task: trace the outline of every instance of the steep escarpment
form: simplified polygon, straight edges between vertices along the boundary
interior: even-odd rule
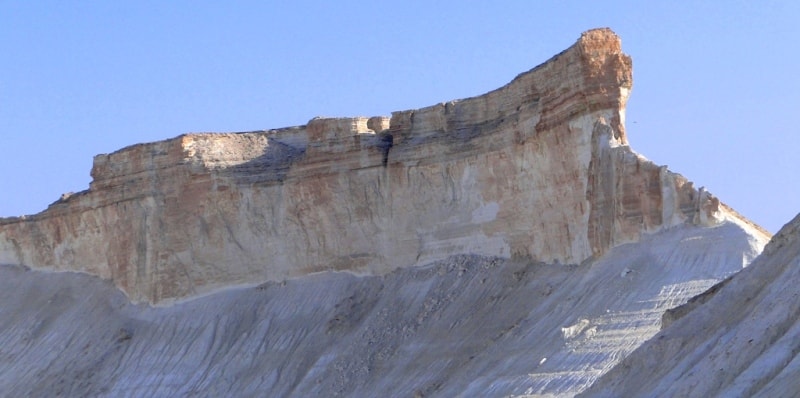
[[[481,96],[395,113],[391,117],[315,118],[303,126],[237,134],[190,134],[159,142],[140,144],[95,157],[90,189],[63,197],[39,215],[0,219],[0,370],[0,390],[10,396],[571,396],[584,390],[660,330],[663,314],[739,271],[760,253],[769,235],[678,174],[650,162],[627,146],[623,111],[632,82],[631,64],[611,30],[585,32],[575,45],[503,87]]]
[[[133,301],[155,303],[199,295],[226,286],[278,281],[332,269],[367,275],[381,275],[399,268],[428,263],[461,253],[527,259],[545,263],[576,264],[599,257],[620,244],[638,241],[642,235],[685,223],[710,226],[733,221],[762,239],[768,235],[732,212],[705,191],[696,189],[686,179],[646,160],[628,148],[624,127],[624,108],[632,82],[630,58],[621,51],[619,39],[607,28],[584,33],[575,45],[499,89],[477,97],[371,118],[312,119],[306,126],[239,134],[190,134],[155,143],[137,145],[95,158],[90,189],[57,201],[41,214],[0,220],[0,263],[23,265],[31,268],[84,272],[109,279]]]
[[[585,396],[679,396],[696,397],[719,396],[794,396],[800,388],[800,380],[797,376],[800,371],[800,325],[797,320],[800,315],[800,288],[796,285],[800,274],[800,215],[780,230],[757,259],[747,268],[707,293],[700,304],[690,306],[684,314],[634,352],[594,385]]]

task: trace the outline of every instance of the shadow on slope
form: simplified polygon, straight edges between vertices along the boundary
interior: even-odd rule
[[[0,389],[10,396],[264,396],[379,396],[390,392],[394,396],[500,396],[530,394],[571,395],[581,391],[658,330],[662,311],[679,304],[741,268],[743,259],[757,251],[738,227],[728,224],[712,229],[679,227],[644,238],[641,242],[617,247],[600,260],[581,265],[560,266],[473,256],[457,256],[423,267],[403,269],[381,277],[358,277],[344,273],[323,273],[255,288],[233,289],[163,308],[130,305],[108,282],[78,274],[34,272],[8,266],[0,268]]]
[[[795,396],[800,389],[800,321],[800,289],[796,283],[800,278],[800,214],[775,235],[759,257],[746,269],[730,278],[709,298],[670,325],[628,357],[601,379],[585,395],[593,397],[679,396],[694,397],[721,396]]]

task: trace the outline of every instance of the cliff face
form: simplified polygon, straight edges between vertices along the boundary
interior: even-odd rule
[[[621,52],[619,39],[607,28],[584,33],[575,45],[503,87],[481,96],[373,118],[312,119],[306,126],[239,134],[191,134],[160,142],[137,145],[95,158],[90,189],[60,200],[36,216],[0,219],[0,263],[25,265],[32,268],[79,271],[110,279],[134,301],[156,303],[201,294],[224,286],[279,281],[325,270],[340,270],[379,276],[398,268],[428,263],[460,253],[505,257],[523,257],[546,263],[576,264],[600,256],[621,243],[637,241],[641,235],[683,223],[715,225],[727,220],[738,223],[763,239],[768,235],[680,176],[643,159],[628,147],[624,129],[624,107],[632,82],[630,58]]]
[[[0,220],[0,389],[11,396],[380,396],[389,391],[396,396],[571,396],[582,391],[660,330],[662,314],[738,271],[760,253],[769,235],[678,175],[648,161],[628,148],[623,126],[625,101],[631,85],[630,61],[609,29],[585,32],[576,45],[503,87],[478,97],[372,118],[313,119],[305,126],[240,134],[192,134],[96,156],[90,190],[64,197],[40,214]],[[736,279],[692,304],[704,308],[721,295],[732,305],[718,316],[726,316],[753,301],[756,281],[779,279],[773,271],[731,291]],[[630,362],[638,371],[625,380],[646,380],[651,363]],[[795,241],[782,232],[769,256]],[[107,280],[71,273],[39,270],[83,271]],[[669,364],[669,355],[647,357]],[[173,304],[153,307],[129,302],[140,302]],[[703,336],[705,329],[694,328],[690,336]],[[208,297],[194,297],[235,284]],[[694,310],[671,326],[693,318]],[[790,324],[783,318],[774,331]],[[786,319],[796,319],[794,306]]]

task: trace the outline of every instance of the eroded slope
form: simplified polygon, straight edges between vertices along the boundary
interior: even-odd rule
[[[661,314],[737,270],[760,250],[759,244],[735,224],[727,223],[715,228],[677,227],[613,249],[601,260],[580,265],[558,266],[474,256],[457,256],[427,266],[401,269],[384,276],[360,276],[328,272],[253,288],[231,290],[161,308],[133,305],[107,282],[81,274],[28,272],[16,267],[0,267],[0,391],[9,396],[312,396],[499,396],[537,394],[569,396],[579,392],[658,330]]]
[[[800,215],[781,230],[766,247],[763,253],[746,269],[735,275],[715,292],[713,296],[681,318],[676,320],[610,372],[594,386],[587,396],[679,396],[696,397],[719,396],[731,397],[738,396],[795,396],[800,389],[800,360],[798,356],[800,349],[800,290],[797,283],[800,278]]]

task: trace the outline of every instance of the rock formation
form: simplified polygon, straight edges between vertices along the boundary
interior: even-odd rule
[[[579,266],[545,264],[466,255],[456,256],[425,266],[402,268],[383,276],[357,276],[339,272],[325,272],[281,282],[224,291],[163,307],[134,306],[108,282],[80,274],[27,271],[19,267],[0,267],[0,391],[9,396],[121,397],[184,396],[373,397],[448,397],[571,396],[583,390],[658,331],[661,315],[741,268],[743,260],[756,255],[760,248],[736,225],[729,223],[713,228],[676,227],[643,237],[641,241],[612,248],[602,259]]]
[[[546,263],[575,264],[601,256],[614,246],[638,240],[641,235],[684,223],[715,225],[729,219],[762,236],[767,236],[703,190],[697,191],[686,179],[637,155],[627,145],[624,127],[624,108],[632,83],[631,60],[621,52],[620,41],[608,28],[586,32],[574,46],[503,87],[481,96],[393,114],[391,118],[315,118],[305,126],[240,134],[191,134],[160,142],[136,145],[95,158],[90,189],[63,198],[38,215],[0,220],[0,263],[25,265],[32,268],[83,272],[109,279],[135,302],[166,303],[228,286],[278,281],[327,270],[347,271],[363,275],[381,275],[398,268],[424,264],[461,253],[506,257],[522,257]]]
[[[800,370],[800,325],[798,321],[800,314],[800,290],[796,282],[800,277],[800,214],[779,231],[756,260],[749,267],[708,291],[697,304],[688,304],[683,315],[633,353],[599,381],[586,395],[611,397],[662,396],[706,397],[711,396],[763,396],[767,397],[794,396],[800,389],[798,374]]]
[[[95,159],[90,190],[64,196],[41,214],[0,221],[0,356],[0,391],[15,396],[570,396],[582,391],[659,330],[663,314],[745,267],[761,250],[770,236],[702,189],[635,153],[626,142],[623,108],[632,84],[631,63],[610,29],[586,31],[575,45],[501,88],[481,96],[393,114],[390,118],[315,118],[305,126],[238,134],[191,134],[156,143],[140,144]]]

